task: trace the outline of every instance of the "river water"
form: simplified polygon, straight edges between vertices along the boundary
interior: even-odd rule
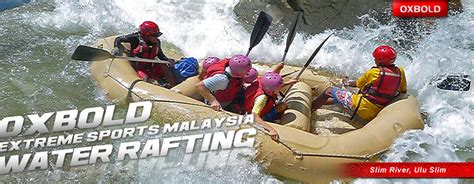
[[[115,103],[110,101],[96,86],[91,78],[90,63],[70,60],[70,56],[78,44],[93,44],[98,38],[132,32],[144,20],[156,20],[164,34],[160,39],[178,46],[185,55],[200,58],[210,55],[225,57],[234,54],[247,52],[250,34],[236,18],[232,10],[237,1],[204,0],[197,2],[193,1],[111,0],[94,1],[90,0],[33,0],[33,2],[21,7],[0,12],[0,56],[0,117],[57,111],[68,109],[81,109]],[[406,70],[409,92],[417,97],[423,111],[429,114],[427,125],[424,130],[409,131],[396,140],[391,149],[382,159],[386,161],[463,161],[474,157],[474,90],[463,92],[439,90],[429,83],[433,77],[447,73],[474,73],[474,1],[464,0],[464,13],[432,21],[437,26],[423,37],[414,48],[407,50],[398,47],[400,55],[396,62]],[[331,30],[315,35],[297,35],[286,58],[289,64],[302,65],[321,41],[331,32],[336,32],[310,65],[355,78],[372,66],[371,51],[380,44],[394,45],[393,40],[399,40],[403,38],[394,32],[395,24],[381,25],[369,16],[362,16],[364,24],[353,28],[336,31]],[[242,159],[242,163],[199,171],[182,169],[185,166],[165,167],[160,174],[149,174],[137,173],[135,179],[146,182],[153,180],[173,182],[278,182],[283,179],[274,177],[265,173],[260,166],[249,159]],[[277,43],[266,36],[260,44],[253,49],[250,58],[275,63],[281,59],[285,43]],[[456,179],[450,180],[355,180],[356,183],[418,182],[429,183],[458,183]],[[13,177],[20,181],[37,181],[38,178],[21,175]],[[58,181],[60,177],[51,177],[38,181]],[[66,179],[77,181],[73,174],[67,173]],[[104,175],[101,180],[111,179]],[[212,162],[217,160],[203,160],[203,162]]]

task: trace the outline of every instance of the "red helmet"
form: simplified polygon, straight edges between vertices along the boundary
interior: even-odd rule
[[[157,37],[161,35],[161,33],[158,26],[155,22],[151,21],[144,21],[139,27],[140,33],[145,36],[150,35],[155,36]]]
[[[393,48],[389,46],[384,45],[376,48],[373,53],[373,56],[375,60],[378,65],[387,66],[393,64],[397,56],[396,52]]]

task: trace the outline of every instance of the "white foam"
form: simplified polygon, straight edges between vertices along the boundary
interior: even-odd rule
[[[66,1],[57,1],[58,6],[50,19],[70,15],[66,21],[56,21],[55,24],[70,24],[74,23],[85,24],[93,30],[115,26],[132,25],[125,28],[114,27],[117,31],[126,29],[130,32],[135,31],[137,26],[145,20],[152,20],[157,22],[164,34],[161,39],[174,43],[183,50],[186,55],[201,58],[210,55],[225,57],[247,51],[250,34],[236,19],[233,8],[237,1],[204,1],[200,3],[185,1],[164,1],[160,2],[141,0],[136,1],[120,0],[112,0],[96,5],[90,1],[83,0],[78,2]],[[438,26],[431,33],[425,37],[413,51],[406,51],[414,59],[411,60],[401,51],[397,60],[397,64],[405,68],[410,92],[418,97],[421,104],[422,109],[430,113],[430,123],[433,127],[424,131],[437,139],[451,142],[453,145],[468,141],[474,137],[470,130],[473,129],[472,115],[473,95],[472,90],[468,92],[449,92],[441,91],[428,84],[431,78],[442,73],[437,64],[438,60],[444,57],[450,59],[454,68],[457,72],[474,73],[472,61],[474,54],[472,49],[474,34],[472,30],[474,26],[472,19],[472,3],[464,6],[466,13],[434,21]],[[395,45],[391,42],[399,37],[391,30],[396,26],[390,25],[381,25],[366,15],[360,18],[370,22],[371,28],[357,26],[353,29],[347,29],[340,31],[327,30],[327,32],[304,38],[300,33],[296,37],[287,56],[287,62],[295,64],[303,64],[323,39],[331,32],[337,32],[326,44],[313,61],[312,66],[328,68],[340,73],[356,78],[373,65],[371,50],[381,44]],[[273,43],[267,35],[253,50],[251,56],[254,59],[276,62],[281,59],[285,45]],[[83,18],[76,18],[86,10],[92,12]],[[119,18],[124,24],[113,23]],[[107,15],[118,17],[106,19]],[[78,10],[78,6],[84,8]]]
[[[422,110],[430,114],[428,122],[430,126],[420,131],[412,131],[403,135],[393,144],[391,153],[387,154],[386,161],[403,161],[409,159],[415,161],[458,161],[454,147],[459,146],[472,147],[474,124],[473,120],[474,112],[474,90],[463,92],[441,91],[428,82],[435,76],[448,72],[474,74],[474,40],[473,1],[464,0],[464,13],[434,21],[437,26],[429,35],[425,35],[417,47],[410,51],[400,52],[396,63],[405,68],[410,92],[416,96],[421,105]],[[246,52],[249,44],[250,33],[237,21],[232,9],[237,1],[203,1],[199,3],[187,1],[183,4],[170,1],[120,0],[107,0],[99,3],[89,0],[74,1],[70,0],[62,1],[56,0],[56,7],[53,12],[46,12],[37,18],[38,25],[74,31],[79,28],[90,32],[83,38],[79,38],[80,42],[92,42],[101,37],[110,35],[117,32],[123,34],[134,31],[139,24],[146,20],[156,21],[164,34],[161,39],[175,44],[183,50],[186,55],[201,58],[210,55],[223,57]],[[293,43],[287,57],[289,63],[302,65],[321,42],[330,32],[337,32],[329,40],[313,61],[312,66],[328,68],[341,74],[356,78],[373,65],[371,51],[380,44],[394,45],[392,41],[400,38],[391,30],[395,27],[380,25],[368,16],[361,16],[369,21],[370,27],[358,26],[340,31],[331,31],[307,37],[298,34]],[[259,45],[255,47],[251,54],[252,59],[264,60],[275,63],[281,59],[285,45],[273,43],[267,35]],[[437,63],[440,58],[449,58],[452,68],[441,70]],[[456,182],[456,180],[441,180],[445,182]],[[422,180],[429,184],[433,180]],[[410,55],[414,60],[410,60],[406,54]],[[365,183],[374,180],[361,180]]]

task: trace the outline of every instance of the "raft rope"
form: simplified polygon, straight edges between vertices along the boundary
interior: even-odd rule
[[[131,98],[131,95],[133,91],[132,91],[134,86],[139,82],[145,81],[141,79],[138,79],[136,80],[131,83],[129,89],[128,87],[127,98]],[[138,96],[138,95],[134,93],[134,94]]]
[[[310,153],[298,151],[296,148],[291,147],[281,139],[279,138],[276,142],[280,144],[289,150],[299,159],[303,159],[304,156],[317,157],[343,158],[364,160],[368,161],[375,156],[387,151],[389,147],[374,153],[366,155],[359,155],[341,154],[337,154],[315,153]],[[208,105],[196,104],[187,102],[167,100],[151,99],[146,99],[140,96],[132,91],[134,85],[142,80],[136,80],[128,87],[123,84],[117,79],[108,73],[105,74],[111,78],[122,86],[128,90],[128,96],[131,97],[131,93],[138,97],[142,101],[149,101],[167,103],[175,103],[188,105],[192,105],[201,107],[212,108]],[[269,133],[265,130],[263,128],[252,125],[251,126],[259,131],[260,131],[269,136]],[[228,115],[232,115],[231,113],[223,110],[218,110]]]
[[[179,101],[166,100],[156,99],[144,99],[144,101],[152,101],[156,102],[171,103],[175,103],[188,105],[192,105],[202,107],[206,107],[211,108],[207,105],[196,104],[192,103]],[[225,114],[231,115],[231,114],[225,111],[220,111],[225,113],[227,113]]]
[[[336,154],[316,153],[311,153],[301,152],[296,149],[291,147],[280,139],[276,141],[281,144],[289,150],[299,159],[303,159],[304,156],[326,157],[339,158],[343,158],[356,159],[368,161],[372,159],[375,156],[387,151],[390,148],[386,148],[377,152],[371,154],[365,155],[360,155],[340,154]],[[262,128],[251,125],[253,127],[269,136],[268,132]]]

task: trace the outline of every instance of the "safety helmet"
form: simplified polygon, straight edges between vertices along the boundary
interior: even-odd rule
[[[230,58],[229,65],[231,71],[231,75],[236,78],[243,78],[252,67],[251,65],[251,61],[248,57],[241,55],[235,55]]]
[[[373,56],[377,64],[377,65],[386,66],[393,64],[397,56],[396,52],[393,48],[389,46],[384,45],[376,48],[373,53]]]
[[[267,72],[262,78],[261,80],[264,91],[268,94],[273,94],[274,91],[283,84],[283,80],[280,74],[279,74],[275,72]]]
[[[144,21],[139,27],[140,34],[142,34],[144,36],[152,36],[159,37],[162,33],[160,31],[158,26],[155,22],[151,21]]]
[[[212,57],[207,57],[203,62],[203,69],[206,69],[206,71],[208,67],[214,63],[219,61],[220,59],[216,57],[214,57],[210,56]]]
[[[257,78],[258,74],[257,70],[255,68],[251,68],[247,73],[244,78],[244,82],[247,83],[251,83]]]

